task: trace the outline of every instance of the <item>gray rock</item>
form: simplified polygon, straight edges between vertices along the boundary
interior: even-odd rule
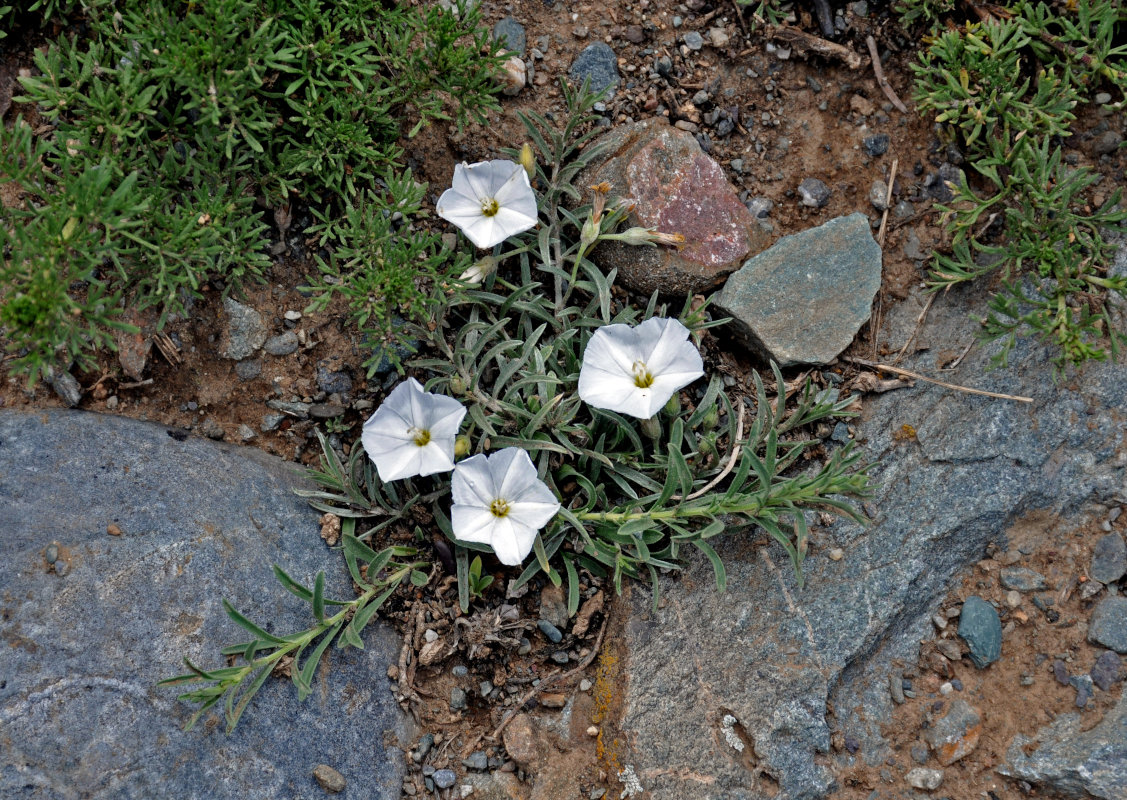
[[[1093,679],[1088,675],[1079,675],[1070,677],[1069,684],[1078,691],[1075,701],[1076,708],[1084,708],[1092,697],[1093,691]]]
[[[931,724],[924,732],[924,737],[935,756],[942,765],[947,766],[964,757],[976,748],[981,734],[981,715],[978,710],[962,699],[955,699],[950,705],[946,713]]]
[[[1127,796],[1127,693],[1095,727],[1084,731],[1079,713],[1064,714],[1038,732],[1034,739],[1018,734],[1007,752],[1006,762],[997,769],[1001,774],[1037,785],[1045,791],[1047,796],[1085,800],[1096,798],[1103,800],[1119,800]]]
[[[999,571],[999,580],[1004,588],[1021,592],[1029,592],[1045,590],[1047,586],[1044,576],[1034,570],[1023,567],[1005,567]]]
[[[324,791],[331,794],[335,794],[344,790],[347,784],[343,775],[335,769],[325,764],[320,764],[315,767],[312,774],[314,778]]]
[[[1092,140],[1091,146],[1093,155],[1098,156],[1111,154],[1117,150],[1122,143],[1123,139],[1119,132],[1113,130],[1109,130],[1102,133]]]
[[[889,147],[891,137],[887,134],[875,134],[863,138],[862,145],[868,155],[875,157],[885,154]]]
[[[57,395],[72,409],[80,403],[83,392],[79,383],[69,371],[60,369],[48,368],[46,375],[48,382]]]
[[[465,691],[462,688],[456,687],[451,690],[449,706],[453,710],[460,710],[466,708],[467,704],[467,696]]]
[[[445,789],[453,786],[457,779],[456,773],[452,770],[448,769],[441,769],[434,772],[433,777],[435,785],[440,789]]]
[[[623,606],[629,610],[623,637],[631,661],[624,686],[622,730],[628,743],[621,761],[633,764],[652,800],[755,798],[766,795],[760,770],[778,777],[780,799],[815,800],[836,796],[836,770],[880,764],[893,753],[880,733],[893,711],[887,677],[891,661],[916,662],[920,641],[935,636],[930,618],[965,568],[983,558],[985,546],[1034,508],[1078,523],[1083,505],[1096,496],[1109,505],[1123,490],[1127,473],[1117,454],[1127,451],[1127,365],[1091,363],[1078,381],[1053,381],[1052,351],[1034,339],[1022,339],[1014,346],[1008,367],[987,370],[998,344],[975,347],[946,380],[998,392],[1032,396],[1032,405],[972,397],[924,384],[866,399],[865,414],[852,424],[875,485],[870,525],[837,522],[822,532],[827,546],[846,547],[851,556],[836,562],[814,550],[805,563],[805,588],[798,589],[780,546],[751,547],[740,535],[713,539],[727,569],[729,592],[716,594],[709,560],[694,556],[682,580],[661,578],[663,607],[654,611],[649,590],[632,587]],[[931,348],[908,355],[900,366],[927,374],[940,374],[939,352],[965,349],[968,314],[986,314],[984,292],[960,288],[934,297],[924,330]],[[928,295],[914,295],[885,311],[881,340],[898,347],[915,332]],[[754,773],[733,759],[717,728],[724,713],[737,717],[748,732],[758,768]],[[907,450],[894,435],[907,419],[916,427],[918,444]],[[854,738],[856,753],[831,751],[831,732]],[[703,773],[713,781],[703,788],[696,777]]]
[[[585,48],[572,63],[568,75],[573,84],[578,86],[589,80],[589,89],[594,92],[609,90],[606,100],[613,98],[615,91],[621,80],[615,52],[605,42],[595,42]]]
[[[745,204],[749,211],[757,218],[763,219],[767,217],[774,206],[774,201],[766,197],[758,196],[749,199]]]
[[[970,658],[977,668],[982,669],[1000,658],[1002,634],[1001,622],[998,613],[990,603],[976,596],[970,596],[964,602],[959,619],[958,635],[968,644]]]
[[[209,439],[216,440],[222,440],[225,436],[225,430],[213,417],[206,417],[200,427],[200,432]]]
[[[731,276],[713,303],[721,313],[732,316],[735,334],[762,357],[775,360],[782,366],[828,363],[845,349],[870,315],[872,300],[881,282],[881,251],[872,236],[867,217],[858,213],[828,221],[822,226],[780,239],[774,246],[747,261],[740,270]]]
[[[802,204],[809,207],[818,208],[824,207],[827,203],[832,193],[829,187],[821,180],[814,178],[805,178],[797,188]]]
[[[373,728],[405,740],[405,720],[387,689],[377,680],[397,658],[399,643],[389,629],[377,622],[365,632],[366,650],[330,650],[331,669],[316,673],[313,694],[300,704],[290,681],[267,681],[230,737],[223,734],[222,713],[209,712],[191,733],[181,729],[195,708],[176,699],[177,689],[157,686],[159,680],[183,671],[183,656],[204,668],[223,665],[220,648],[244,637],[223,611],[222,599],[279,633],[299,630],[310,624],[310,609],[275,583],[269,565],[276,563],[307,585],[323,569],[329,596],[352,598],[351,581],[342,562],[317,537],[319,514],[291,492],[300,482],[293,465],[255,450],[169,436],[165,426],[88,413],[42,410],[29,414],[0,411],[0,585],[5,587],[6,645],[0,649],[0,708],[5,744],[0,750],[0,797],[83,798],[125,800],[160,797],[262,799],[303,795],[315,789],[311,775],[316,764],[332,763],[347,778],[350,790],[363,797],[397,797],[404,773],[402,754],[370,736]],[[71,564],[65,580],[46,571],[41,553],[53,539]],[[123,536],[106,536],[108,519],[125,531]]]
[[[488,758],[485,752],[480,750],[474,752],[467,758],[462,761],[463,765],[468,769],[479,771],[484,771],[488,769]]]
[[[1123,678],[1123,674],[1121,658],[1115,653],[1109,650],[1103,652],[1096,660],[1090,672],[1090,676],[1094,684],[1104,691],[1108,691]]]
[[[264,344],[263,349],[270,355],[278,357],[291,354],[299,348],[300,344],[297,335],[292,331],[285,331],[284,333],[268,338]]]
[[[1117,532],[1109,532],[1097,540],[1093,548],[1091,564],[1089,570],[1089,577],[1104,584],[1112,583],[1120,579],[1127,571],[1127,548],[1121,535]]]
[[[286,414],[265,414],[262,419],[262,422],[260,426],[260,431],[265,432],[270,432],[276,430],[281,423],[286,418]]]
[[[911,786],[915,788],[930,791],[938,788],[941,784],[943,780],[944,774],[943,770],[922,768],[914,768],[905,775],[906,782]]]
[[[334,368],[336,364],[336,358],[318,362],[315,372],[315,377],[318,388],[327,394],[351,392],[353,386],[353,382],[348,372]]]
[[[331,403],[315,403],[310,405],[309,410],[309,417],[316,419],[332,419],[343,415],[346,411],[345,407],[339,404]]]
[[[698,51],[702,49],[704,42],[702,35],[696,31],[690,31],[684,34],[683,39],[684,44],[692,51]]]
[[[240,380],[245,381],[253,380],[261,375],[263,365],[261,360],[252,358],[237,362],[235,366],[235,370],[236,374]]]
[[[882,212],[888,208],[887,193],[888,195],[888,185],[882,180],[877,179],[873,181],[869,193],[869,200],[874,209]]]
[[[1089,622],[1088,637],[1089,641],[1102,645],[1122,654],[1127,652],[1127,597],[1119,596],[1110,596],[1104,598],[1095,608]]]
[[[223,300],[224,310],[227,317],[227,324],[223,334],[220,353],[223,357],[239,361],[250,357],[262,347],[268,336],[268,330],[261,313],[228,297]]]
[[[494,26],[492,32],[493,39],[505,47],[510,52],[523,56],[527,43],[525,28],[518,20],[511,16],[507,16],[498,21]]]
[[[558,643],[562,640],[563,634],[555,625],[544,619],[537,621],[537,626],[542,633],[553,643]]]

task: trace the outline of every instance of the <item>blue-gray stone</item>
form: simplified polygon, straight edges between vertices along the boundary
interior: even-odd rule
[[[441,769],[434,772],[433,779],[435,786],[442,790],[453,786],[457,778],[456,774],[453,770],[447,769]]]
[[[806,178],[799,185],[797,189],[801,199],[801,203],[806,206],[816,208],[820,208],[826,205],[832,193],[831,189],[821,180],[814,178]]]
[[[1090,675],[1070,676],[1069,683],[1077,692],[1075,703],[1076,707],[1080,708],[1084,708],[1092,696],[1094,683]]]
[[[891,137],[887,134],[874,134],[863,138],[862,145],[868,155],[875,157],[885,154],[889,147]]]
[[[1123,678],[1121,657],[1111,650],[1106,650],[1097,658],[1090,671],[1090,676],[1094,684],[1104,691],[1108,691]]]
[[[462,764],[468,769],[479,771],[484,771],[488,769],[488,757],[484,751],[475,751],[467,758],[462,761]]]
[[[553,643],[558,643],[562,640],[563,636],[562,632],[554,625],[545,619],[542,619],[537,622],[537,626],[544,635]]]
[[[449,705],[452,710],[459,710],[467,708],[467,695],[464,689],[455,686],[450,693],[450,700]]]
[[[507,16],[498,21],[493,27],[492,34],[494,40],[501,44],[510,52],[523,56],[526,46],[526,32],[524,27],[518,20],[511,16]]]
[[[1112,583],[1120,579],[1127,571],[1127,547],[1121,534],[1113,531],[1104,535],[1097,540],[1093,548],[1092,557],[1089,572],[1089,577],[1104,584]]]
[[[270,355],[278,357],[291,354],[299,348],[300,344],[297,335],[292,331],[285,331],[284,333],[268,338],[262,348]]]
[[[719,313],[733,317],[733,330],[742,341],[764,358],[773,359],[782,366],[828,363],[849,346],[860,327],[869,319],[873,298],[880,286],[882,251],[873,238],[867,217],[857,213],[832,220],[822,226],[780,239],[773,246],[748,260],[727,282],[713,302]]]
[[[1122,654],[1127,652],[1127,597],[1119,596],[1110,596],[1104,598],[1095,608],[1089,621],[1088,636],[1089,641],[1102,645]]]
[[[269,680],[255,697],[233,734],[225,735],[221,712],[208,712],[190,733],[181,728],[196,708],[175,698],[183,688],[157,687],[158,680],[183,672],[183,657],[205,668],[223,665],[220,647],[243,640],[246,634],[225,616],[223,599],[277,634],[300,630],[311,624],[310,608],[276,584],[270,566],[276,563],[307,585],[323,569],[329,596],[352,598],[351,581],[339,556],[325,547],[317,534],[319,514],[291,491],[302,483],[292,465],[255,450],[172,436],[164,426],[83,412],[38,409],[35,413],[0,412],[0,585],[4,587],[5,642],[0,652],[0,728],[0,797],[126,800],[161,797],[254,800],[319,794],[312,772],[318,764],[333,764],[358,797],[397,797],[404,773],[403,755],[371,731],[386,731],[389,742],[405,738],[405,720],[381,678],[400,650],[394,634],[378,621],[365,632],[366,650],[329,650],[330,669],[315,672],[313,695],[300,703],[289,680]],[[42,554],[53,541],[71,568],[65,579],[47,569]],[[121,537],[105,534],[110,521],[122,528]]]
[[[223,335],[223,341],[221,345],[221,353],[224,357],[238,361],[248,358],[264,345],[268,335],[267,325],[259,312],[228,297],[222,301],[227,318],[227,325]]]
[[[385,376],[396,370],[396,363],[402,363],[418,351],[421,343],[417,340],[402,336],[390,344],[390,352],[384,351],[373,372],[377,376]],[[400,317],[392,317],[394,330],[401,331],[401,327],[407,323]]]
[[[1098,724],[1086,731],[1080,715],[1075,712],[1059,716],[1052,724],[1041,729],[1033,739],[1021,734],[1015,737],[1007,753],[1006,762],[997,769],[1001,774],[1033,784],[1041,788],[1048,797],[1113,800],[1127,797],[1127,693],[1111,711],[1107,712]]]
[[[349,374],[342,370],[334,369],[336,359],[329,359],[318,363],[315,370],[315,377],[317,385],[320,390],[329,394],[351,392],[353,385],[352,380]]]
[[[569,70],[569,78],[574,85],[579,86],[588,80],[590,90],[596,93],[609,88],[608,99],[614,95],[614,90],[621,81],[617,63],[617,58],[610,46],[603,42],[595,42],[583,49],[573,62]]]
[[[258,378],[262,371],[262,363],[261,359],[252,358],[243,360],[236,363],[235,368],[236,375],[240,380],[247,381]]]
[[[688,31],[683,38],[684,43],[691,51],[698,51],[702,49],[704,43],[702,35],[696,31]]]
[[[968,645],[972,662],[981,670],[998,659],[1001,653],[1002,627],[998,613],[991,604],[977,596],[969,596],[963,605],[959,619],[958,635],[965,640]]]
[[[1005,567],[999,571],[1000,582],[1004,588],[1024,592],[1040,591],[1047,588],[1044,576],[1034,570],[1023,567]]]

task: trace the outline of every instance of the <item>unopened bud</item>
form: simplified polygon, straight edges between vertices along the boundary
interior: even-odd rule
[[[589,247],[597,241],[600,230],[600,226],[592,217],[588,217],[581,228],[580,239],[581,245],[585,248]]]
[[[717,426],[719,421],[719,415],[717,406],[713,405],[705,414],[701,421],[702,428],[706,431],[714,430]]]
[[[661,436],[662,431],[660,423],[656,416],[641,420],[640,426],[643,433],[652,440],[657,441]]]
[[[497,260],[491,256],[485,256],[472,264],[470,268],[463,272],[459,278],[463,282],[471,284],[478,284],[482,282],[496,271],[498,266]]]
[[[678,392],[674,392],[665,405],[663,410],[668,415],[674,417],[680,414],[681,408],[681,400]]]
[[[467,435],[463,434],[457,436],[455,440],[454,452],[455,458],[462,458],[469,454],[471,447],[471,440]]]
[[[452,392],[456,395],[464,395],[466,391],[466,384],[460,375],[454,375],[450,380],[449,385]]]
[[[531,145],[526,142],[521,149],[519,157],[519,162],[525,169],[530,181],[535,180],[536,170],[536,163],[534,154]]]
[[[639,227],[632,227],[617,236],[626,243],[633,245],[656,244],[681,245],[685,240],[681,234],[674,234],[664,233],[651,228]]]

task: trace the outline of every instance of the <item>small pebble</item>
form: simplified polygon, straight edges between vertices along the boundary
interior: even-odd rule
[[[1022,597],[1020,592],[1016,590],[1010,590],[1006,596],[1006,604],[1011,608],[1016,608],[1020,606],[1022,602]]]
[[[1023,567],[1008,567],[1000,570],[999,575],[1000,582],[1005,589],[1023,592],[1041,591],[1047,588],[1044,576],[1033,570]]]
[[[702,48],[704,43],[701,34],[695,31],[688,31],[683,38],[684,43],[691,51],[698,51]]]
[[[977,668],[984,669],[1000,657],[1002,638],[1001,623],[997,611],[987,602],[978,596],[969,596],[963,605],[960,616],[958,635],[966,641],[969,648],[971,660]]]
[[[931,791],[939,787],[942,782],[944,774],[942,770],[922,768],[922,766],[911,770],[905,776],[905,780],[914,788]]]
[[[435,786],[441,789],[451,788],[456,781],[457,777],[455,771],[448,769],[442,769],[434,772],[433,777],[433,781]]]
[[[452,674],[456,677],[465,677],[468,673],[468,668],[463,665],[456,665],[451,670]]]
[[[428,733],[421,737],[414,751],[411,755],[412,760],[418,763],[423,762],[430,751],[434,743],[434,734]]]
[[[488,768],[488,758],[485,752],[480,750],[474,752],[467,758],[461,762],[467,769],[478,771],[486,771]]]
[[[919,764],[926,764],[929,758],[929,752],[926,746],[919,744],[913,744],[910,749],[910,755],[913,761]]]
[[[940,694],[945,696],[951,694],[954,690],[954,688],[950,682],[945,682],[939,686],[939,690]]]
[[[844,555],[843,549],[839,548],[833,548],[828,552],[828,556],[831,560],[835,561],[839,561],[843,559]]]
[[[899,705],[905,703],[905,697],[902,677],[898,675],[894,674],[889,676],[889,683],[890,691],[893,701]]]
[[[566,651],[556,651],[551,654],[551,659],[554,663],[561,664],[567,664],[569,660],[569,657]]]
[[[950,680],[951,685],[953,686],[956,691],[962,691],[964,687],[962,681],[957,678]]]
[[[586,730],[587,735],[593,738],[599,736],[599,728],[594,725],[590,725]]]
[[[486,680],[481,682],[479,685],[479,694],[483,697],[487,697],[494,691],[494,687],[491,681]]]
[[[1061,660],[1058,659],[1053,662],[1052,668],[1054,677],[1059,684],[1064,685],[1069,685],[1070,679],[1070,675],[1066,664]]]
[[[582,679],[579,684],[579,688],[581,692],[586,692],[590,690],[592,686],[592,682],[587,679]]]
[[[1076,708],[1084,708],[1092,697],[1093,681],[1089,675],[1080,675],[1071,677],[1069,683],[1077,690],[1077,696],[1075,702]]]
[[[518,649],[518,655],[526,655],[530,653],[532,648],[530,640],[522,636]]]
[[[451,690],[449,706],[453,710],[458,710],[465,709],[467,704],[467,699],[466,692],[460,688],[456,687]]]
[[[808,207],[817,208],[823,207],[827,204],[832,192],[828,186],[820,180],[815,178],[806,178],[800,184],[797,189],[800,196],[802,204]]]
[[[882,180],[877,179],[873,181],[869,192],[869,200],[874,209],[882,212],[888,208],[887,196],[888,188],[886,183]]]
[[[1090,678],[1094,684],[1104,691],[1109,691],[1115,683],[1119,682],[1123,675],[1121,658],[1115,653],[1109,650],[1103,652],[1097,659],[1090,672]]]
[[[263,347],[264,351],[270,355],[278,357],[288,355],[298,350],[300,343],[296,334],[292,331],[287,331],[267,339]]]
[[[52,565],[58,560],[59,550],[57,544],[50,544],[45,549],[45,559],[48,565]]]
[[[862,145],[868,155],[875,157],[885,154],[889,147],[891,137],[887,134],[877,134],[865,137],[862,141]]]
[[[1111,102],[1112,98],[1111,94],[1107,92],[1099,92],[1094,96],[1094,100],[1095,104],[1100,105],[1105,105]]]
[[[123,532],[121,528],[115,523],[111,523],[107,525],[107,534],[113,536],[122,536]]]
[[[554,625],[546,620],[542,619],[537,622],[537,626],[542,633],[553,643],[558,643],[562,640],[563,636],[562,632]]]
[[[1089,577],[1103,584],[1110,584],[1120,579],[1127,571],[1127,547],[1122,536],[1117,531],[1106,534],[1098,539],[1093,546],[1092,557],[1089,569]]]
[[[328,793],[335,794],[343,791],[346,787],[346,783],[345,779],[341,773],[328,765],[320,764],[315,767],[313,771],[313,776],[322,789]]]

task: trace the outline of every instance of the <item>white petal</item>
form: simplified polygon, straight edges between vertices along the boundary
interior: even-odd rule
[[[462,541],[491,544],[495,525],[498,520],[488,509],[462,505],[454,505],[451,509],[451,523],[455,538]]]
[[[459,226],[468,239],[479,249],[489,249],[505,241],[509,235],[502,227],[497,224],[496,217],[487,217],[479,214],[479,217],[470,224]]]
[[[539,482],[536,468],[525,450],[510,446],[496,452],[489,457],[489,467],[494,479],[497,496],[511,503],[517,500],[530,485]]]
[[[525,169],[520,164],[513,164],[513,171],[502,186],[498,188],[493,196],[496,201],[503,207],[516,211],[524,216],[536,219],[538,212],[536,198]]]
[[[510,510],[509,517],[516,522],[526,525],[537,531],[543,527],[554,518],[559,511],[561,506],[549,489],[542,483],[537,484],[545,493],[547,497],[534,499],[530,498],[513,504]]]
[[[480,195],[477,189],[477,182],[473,177],[473,168],[479,164],[470,165],[463,161],[462,163],[455,165],[454,172],[451,182],[452,190],[460,194],[477,202],[480,208]]]
[[[481,216],[481,204],[480,200],[468,196],[453,188],[445,191],[440,197],[436,207],[437,213],[445,219],[459,226],[469,219]]]
[[[492,474],[489,468],[488,457],[484,454],[478,454],[457,463],[452,477],[451,492],[454,507],[462,505],[488,509],[493,500],[497,498]]]
[[[428,475],[453,469],[454,442],[458,426],[466,410],[454,399],[425,392],[417,380],[409,378],[393,390],[363,427],[361,441],[366,452],[376,465],[379,476],[384,482],[419,475]],[[428,430],[431,435],[430,443],[421,447],[415,441],[418,430]]]
[[[538,529],[521,524],[510,516],[497,520],[490,543],[499,561],[503,564],[511,566],[519,565],[532,549]]]
[[[453,440],[448,448],[442,443],[433,440],[423,447],[417,447],[419,454],[416,474],[424,476],[451,471],[455,466],[453,458]]]
[[[493,219],[498,226],[506,232],[506,238],[519,234],[534,227],[537,223],[535,207],[530,215],[506,206],[501,206]]]
[[[381,481],[388,482],[418,475],[421,448],[411,443],[394,449],[374,453],[366,448],[369,456],[375,464]]]
[[[509,173],[505,168],[505,163],[513,163],[500,160],[490,160],[462,166],[464,179],[472,189],[472,195],[480,200],[487,199],[493,199],[496,191],[502,186]]]
[[[612,374],[600,370],[590,369],[584,364],[580,376],[578,391],[581,398],[591,406],[634,416],[642,416],[648,406],[641,398],[641,389],[635,385],[633,377],[616,373]]]

